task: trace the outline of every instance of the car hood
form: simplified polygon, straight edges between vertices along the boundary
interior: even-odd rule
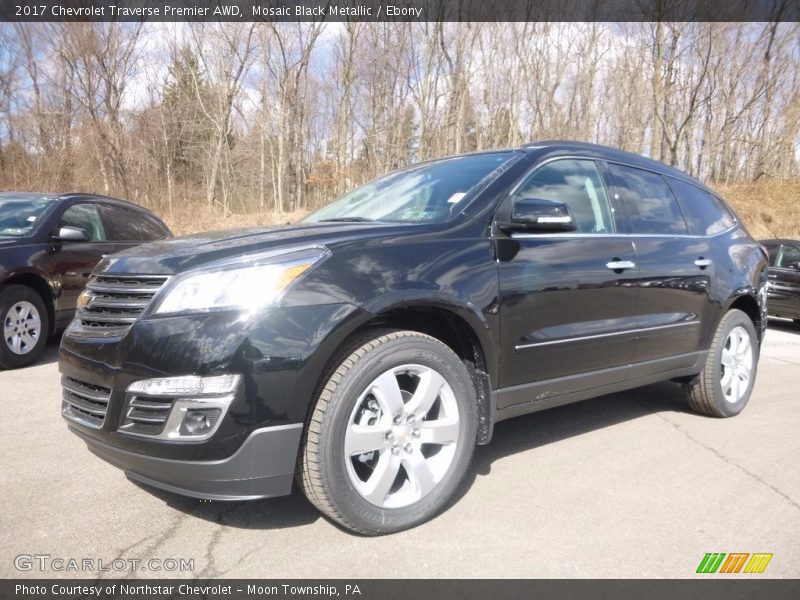
[[[218,231],[168,239],[141,245],[106,258],[95,269],[95,273],[158,274],[170,275],[255,253],[289,251],[310,247],[394,235],[416,226],[406,224],[360,223],[304,223],[286,226]]]

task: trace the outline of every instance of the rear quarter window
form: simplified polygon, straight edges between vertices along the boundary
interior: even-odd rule
[[[710,193],[692,184],[668,177],[668,183],[674,190],[691,234],[696,235],[713,235],[727,230],[735,225],[736,221],[732,214],[722,201]]]

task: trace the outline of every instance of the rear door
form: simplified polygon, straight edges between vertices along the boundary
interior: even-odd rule
[[[565,202],[577,226],[577,231],[566,233],[516,233],[496,239],[499,275],[499,296],[502,346],[500,387],[517,389],[498,396],[498,409],[616,382],[625,378],[624,367],[632,359],[635,339],[636,291],[632,286],[638,279],[633,245],[627,236],[617,234],[616,210],[607,193],[594,160],[564,158],[552,161],[538,167],[524,179],[510,198],[510,202],[526,197]]]
[[[683,355],[687,367],[695,360],[688,354],[702,350],[704,336],[703,327],[709,320],[712,309],[709,299],[714,276],[714,264],[708,237],[699,235],[691,235],[677,199],[664,177],[658,173],[624,165],[608,164],[613,197],[621,201],[628,216],[628,231],[635,246],[637,264],[639,268],[638,279],[635,284],[638,298],[638,334],[634,362],[654,361]],[[673,361],[666,367],[677,368],[684,366]]]

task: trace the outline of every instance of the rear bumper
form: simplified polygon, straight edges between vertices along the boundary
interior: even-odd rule
[[[87,435],[77,427],[70,426],[71,430],[85,441],[90,451],[107,462],[123,470],[130,479],[161,489],[192,497],[215,500],[247,500],[285,495],[290,494],[298,449],[302,432],[302,423],[261,428],[253,431],[234,454],[225,459],[205,461],[167,459],[136,453],[109,445]]]

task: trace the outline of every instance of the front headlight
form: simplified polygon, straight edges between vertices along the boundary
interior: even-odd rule
[[[157,314],[167,314],[202,311],[225,308],[252,310],[274,303],[280,294],[293,282],[329,253],[323,247],[283,255],[263,257],[253,257],[246,263],[220,265],[214,268],[178,275],[158,299],[153,312]]]

